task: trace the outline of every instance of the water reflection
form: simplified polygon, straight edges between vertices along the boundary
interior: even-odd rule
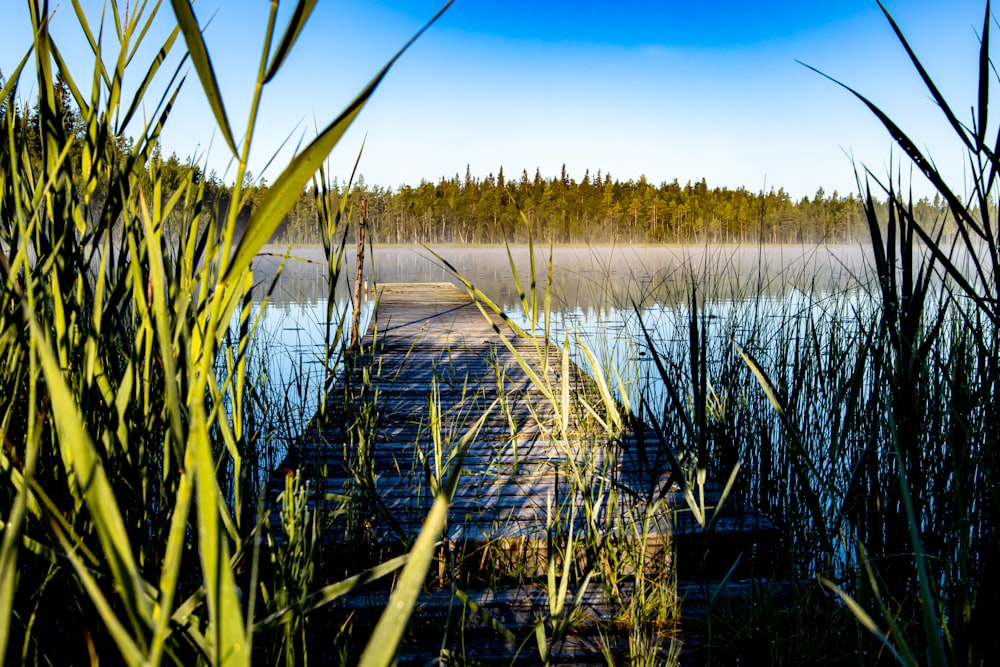
[[[710,300],[745,298],[747,294],[781,296],[791,289],[827,291],[844,286],[866,273],[866,251],[860,246],[691,247],[687,246],[624,247],[559,247],[552,249],[552,283],[558,307],[621,307],[632,302],[668,304],[685,303],[689,298],[691,277],[712,278]],[[448,246],[430,249],[412,246],[376,248],[366,262],[364,277],[367,282],[460,282],[441,261],[447,262],[489,296],[506,307],[515,305],[518,295],[505,248]],[[277,303],[324,300],[327,296],[325,263],[320,247],[294,248],[286,262],[273,301]],[[286,249],[273,248],[255,263],[259,287],[270,283]],[[527,247],[514,247],[510,250],[524,290],[530,290],[530,257]],[[536,248],[535,259],[538,290],[544,290],[549,249]],[[348,277],[354,279],[355,258],[347,257],[338,294],[344,300],[348,299]]]
[[[861,246],[663,247],[559,247],[552,249],[552,338],[576,351],[581,341],[594,351],[605,368],[637,381],[626,390],[631,394],[642,384],[657,397],[655,378],[639,321],[646,325],[658,350],[683,356],[687,347],[685,324],[693,288],[707,320],[707,340],[749,339],[777,317],[784,326],[796,311],[814,316],[824,310],[823,300],[861,294],[870,274],[865,260],[871,253]],[[283,261],[283,267],[260,325],[268,375],[282,386],[296,389],[287,393],[296,413],[307,419],[316,410],[323,367],[323,344],[327,320],[327,270],[321,247],[294,248],[286,258],[286,249],[273,248],[256,260],[257,298],[262,299]],[[522,326],[529,328],[505,248],[448,246],[439,248],[407,247],[376,248],[364,267],[364,279],[369,287],[376,282],[461,282],[445,265],[446,261],[510,314]],[[337,316],[350,323],[351,299],[348,291],[356,270],[353,256],[346,260],[335,294]],[[531,292],[529,249],[521,246],[510,250],[523,290]],[[549,249],[536,248],[536,272],[539,303],[548,277]],[[361,307],[362,332],[368,326],[373,306],[366,291]],[[723,326],[745,329],[721,331]]]

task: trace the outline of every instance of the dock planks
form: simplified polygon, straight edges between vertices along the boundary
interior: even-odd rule
[[[523,599],[490,608],[495,618],[532,619],[546,612],[545,596],[524,581],[544,574],[549,562],[550,536],[572,524],[578,537],[591,530],[590,546],[636,539],[635,522],[652,498],[664,497],[645,536],[647,568],[712,576],[705,563],[723,572],[743,553],[749,569],[752,558],[766,558],[762,545],[777,540],[776,526],[747,508],[732,502],[717,521],[711,548],[681,499],[654,447],[655,437],[642,423],[609,434],[600,423],[610,421],[592,378],[547,341],[515,335],[501,317],[478,307],[465,291],[449,283],[381,285],[378,292],[377,313],[333,393],[325,424],[316,424],[298,443],[298,457],[321,492],[316,497],[352,498],[349,509],[324,537],[335,542],[360,536],[378,546],[380,554],[404,549],[415,539],[441,480],[462,450],[462,468],[445,531],[438,584],[490,579],[500,583],[477,593],[480,598],[498,599],[497,591],[524,590]],[[454,604],[450,595],[440,590],[425,597],[415,623],[426,623]],[[570,641],[566,661],[600,658],[597,636]],[[360,620],[377,615],[379,595],[370,595],[343,603]],[[436,649],[413,640],[400,659],[421,660]],[[599,583],[587,595],[598,618],[614,603],[597,595]],[[272,500],[285,486],[277,476],[272,482]],[[623,562],[621,575],[628,576],[631,565]]]

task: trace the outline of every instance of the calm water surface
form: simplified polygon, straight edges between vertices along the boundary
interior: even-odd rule
[[[595,351],[605,366],[637,381],[629,392],[653,382],[641,320],[661,353],[684,355],[693,289],[711,339],[734,340],[767,327],[777,318],[785,325],[797,313],[814,317],[835,317],[865,298],[870,250],[860,246],[826,246],[720,247],[662,246],[654,247],[559,247],[551,250],[552,322],[550,337],[577,350],[581,343]],[[326,322],[326,272],[321,248],[292,248],[262,318],[260,332],[267,349],[264,359],[270,379],[292,387],[288,397],[304,420],[315,411],[322,366],[322,344]],[[502,307],[522,326],[528,326],[506,248],[449,246],[437,248],[409,247],[376,247],[363,271],[367,284],[397,282],[451,282],[461,286],[457,271]],[[272,248],[254,265],[259,286],[270,285],[287,249]],[[349,258],[336,292],[338,308],[350,322],[349,285],[353,284],[355,261]],[[523,290],[531,291],[531,259],[527,247],[510,249]],[[535,266],[536,285],[540,302],[548,279],[549,249],[536,249]],[[370,320],[373,302],[367,296],[361,305],[362,332]]]

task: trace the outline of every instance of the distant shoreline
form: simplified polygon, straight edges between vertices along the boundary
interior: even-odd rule
[[[829,243],[770,243],[758,244],[726,243],[711,244],[695,243],[653,243],[623,244],[602,243],[592,244],[570,243],[555,243],[550,246],[555,250],[563,249],[576,250],[612,250],[701,249],[706,248],[710,250],[791,249],[833,249],[840,248],[849,249],[870,248],[872,244],[868,240],[864,241]],[[422,250],[425,246],[432,249],[454,249],[467,250],[504,248],[506,244],[468,244],[449,242],[438,243],[430,242],[421,244],[375,243],[374,249],[397,250]],[[261,253],[284,253],[287,248],[309,250],[321,250],[323,246],[317,243],[297,243],[293,244],[267,244],[261,249]],[[520,242],[507,244],[512,249],[528,249],[530,244]],[[536,252],[550,248],[549,243],[537,242],[534,245]],[[353,254],[353,246],[350,242],[347,247],[348,254]]]

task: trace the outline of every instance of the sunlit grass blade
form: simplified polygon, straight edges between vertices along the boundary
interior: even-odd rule
[[[40,432],[35,430],[29,434],[24,471],[20,472],[23,477],[7,516],[0,519],[0,530],[2,534],[0,541],[0,662],[4,662],[10,637],[14,595],[18,580],[17,564],[19,544],[23,534],[23,523],[29,504],[33,499],[29,490],[38,458]],[[32,355],[30,366],[31,379],[30,394],[34,399],[37,389],[37,359]],[[9,474],[15,471],[12,463],[0,449],[0,472]],[[35,401],[32,399],[29,414],[29,423],[33,423],[35,415]],[[4,437],[0,427],[0,437]]]
[[[89,112],[89,106],[87,98],[84,97],[77,86],[73,77],[56,44],[52,42],[49,47],[62,79],[68,88],[81,114],[86,116]]]
[[[26,490],[22,490],[15,496],[12,509],[8,517],[0,521],[0,528],[3,532],[3,538],[0,542],[0,661],[5,657],[10,636],[14,594],[16,588],[18,545],[24,513]]]
[[[509,243],[505,241],[505,248],[508,260],[508,264],[511,270],[511,274],[523,312],[528,319],[531,327],[534,328],[535,323],[532,317],[532,309],[529,303],[527,293],[522,283],[521,278],[514,261],[512,251]],[[533,253],[533,249],[528,251]]]
[[[189,521],[190,510],[194,487],[192,476],[186,472],[182,472],[174,500],[174,505],[166,544],[164,561],[159,584],[159,594],[154,611],[154,630],[149,653],[149,662],[155,666],[161,660],[165,645],[171,631],[171,619],[173,603],[178,591],[178,582],[183,559],[183,554]]]
[[[262,83],[267,84],[277,74],[294,45],[313,10],[318,0],[298,0],[278,46],[273,55]]]
[[[86,569],[61,531],[57,530],[55,533],[75,571],[80,584],[88,596],[117,646],[126,665],[145,665],[143,649],[116,616],[113,605],[109,602],[91,573]]]
[[[759,364],[751,354],[736,344],[736,350],[754,375],[785,428],[794,462],[794,470],[799,479],[799,487],[804,496],[805,503],[811,513],[820,543],[827,554],[832,550],[827,525],[820,501],[814,489],[814,485],[824,487],[825,483],[819,472],[804,450],[800,437],[772,383]],[[767,446],[766,442],[761,446]]]
[[[153,615],[144,594],[145,586],[134,558],[127,532],[113,489],[107,478],[101,459],[83,425],[79,409],[63,377],[58,364],[37,322],[32,316],[29,321],[34,338],[40,364],[52,402],[55,421],[60,437],[60,447],[68,452],[84,499],[98,533],[104,553],[135,633],[141,636],[148,630]]]
[[[182,422],[180,389],[177,385],[177,363],[173,345],[172,329],[167,301],[167,278],[162,251],[162,228],[154,223],[145,204],[144,196],[140,192],[140,217],[145,233],[147,245],[146,257],[149,263],[148,292],[153,300],[149,305],[152,325],[155,329],[161,349],[160,353],[165,369],[164,388],[173,438],[174,454],[178,462],[182,457],[180,447],[184,439]]]
[[[101,57],[101,49],[98,41],[94,36],[90,23],[79,0],[72,0],[72,5],[79,25],[87,40],[93,55],[96,56],[95,61],[95,68],[99,71],[104,84],[108,88],[112,87],[111,80],[103,61]],[[102,9],[101,18],[101,25],[103,26],[105,13]]]
[[[395,572],[405,565],[413,554],[408,553],[388,560],[364,572],[335,583],[327,585],[284,609],[277,611],[254,624],[253,631],[257,633],[275,626],[292,613],[306,614],[319,608],[370,583]]]
[[[573,537],[576,520],[575,511],[571,511],[567,521],[568,525],[568,531],[561,561],[561,572],[557,571],[556,559],[557,555],[556,549],[550,547],[547,571],[548,581],[548,594],[550,613],[554,623],[564,612],[570,575],[570,566],[574,559],[574,542]],[[553,511],[550,505],[549,510],[550,516],[546,518],[549,523],[549,531],[552,532],[553,524],[557,523],[558,517],[551,517]]]
[[[434,556],[440,533],[445,524],[450,502],[446,494],[439,492],[426,518],[420,533],[410,552],[410,560],[401,573],[400,579],[366,647],[359,664],[363,667],[391,664]]]
[[[426,246],[423,247],[445,268],[461,281],[463,285],[482,310],[484,307],[494,314],[498,315],[509,328],[519,337],[527,340],[535,335],[526,331],[516,324],[506,312],[486,294],[478,288],[459,270],[435,251]]]
[[[462,467],[468,446],[497,405],[495,399],[479,419],[462,437],[456,445],[456,452],[451,464],[451,468],[426,517],[420,532],[410,551],[409,559],[363,653],[359,664],[363,667],[388,665],[392,663],[436,551],[439,538],[446,523],[450,504],[462,472]]]
[[[365,105],[392,67],[405,52],[444,12],[451,5],[450,1],[408,42],[399,50],[351,103],[300,153],[289,164],[269,188],[262,201],[258,204],[223,278],[224,281],[246,269],[256,254],[271,236],[287,212],[301,195],[302,190],[316,172]],[[172,0],[176,5],[180,0]]]
[[[701,526],[705,526],[706,521],[705,516],[693,494],[679,461],[667,439],[658,420],[653,419],[651,424],[664,454],[670,467],[671,476],[680,488],[684,499],[697,522]],[[645,395],[641,397],[643,408],[647,414],[652,414]],[[661,493],[666,494],[670,489],[664,489]]]
[[[195,403],[192,410],[192,423],[185,461],[187,469],[194,471],[199,553],[209,615],[209,642],[213,664],[238,666],[251,664],[251,639],[245,631],[242,609],[230,561],[230,552],[227,533],[220,527],[219,506],[220,493],[215,477],[215,466],[207,436],[208,428],[200,403]]]
[[[916,663],[904,658],[874,620],[857,601],[834,582],[820,575],[819,581],[825,586],[838,595],[865,629],[872,633],[892,654],[898,663],[902,665],[915,665]]]
[[[179,25],[169,34],[160,48],[154,60],[150,65],[138,87],[128,108],[119,123],[119,127],[127,127],[132,118],[144,101],[153,79],[159,71],[160,67],[172,48],[180,31]],[[178,70],[185,63],[187,56],[179,63]],[[184,190],[178,187],[178,193]]]
[[[708,530],[711,531],[714,527],[731,492],[735,484],[741,463],[737,462],[733,468],[728,478],[725,486],[719,499],[716,504],[708,525]]]
[[[751,356],[738,345],[736,345],[736,349],[752,372],[760,385],[776,413],[782,417],[786,417],[785,410],[783,403],[777,394],[772,383],[755,359]]]
[[[562,439],[568,438],[568,431],[570,423],[570,406],[571,402],[570,379],[570,364],[568,340],[564,340],[562,352],[561,367],[561,409],[559,413],[560,419],[558,425],[558,429]]]
[[[148,15],[144,15],[145,3],[139,6],[127,17],[127,39],[123,40],[122,46],[127,48],[131,44],[131,49],[127,50],[125,65],[129,66],[146,39],[148,33],[156,22],[156,18],[163,0],[156,0]],[[138,27],[142,20],[142,28]]]
[[[455,589],[455,595],[463,604],[467,608],[480,619],[482,623],[496,632],[510,642],[516,642],[517,638],[514,633],[505,626],[493,615],[483,608],[462,589]]]
[[[192,62],[199,77],[206,100],[211,108],[222,136],[233,156],[238,156],[235,140],[224,105],[215,72],[199,25],[191,4],[186,0],[170,0],[179,26],[183,33]]]
[[[539,657],[543,664],[549,664],[549,653],[548,640],[546,634],[545,623],[545,619],[541,618],[534,624],[534,634],[539,654]]]
[[[0,105],[6,103],[17,85],[19,78],[24,67],[31,55],[30,50],[21,60],[10,74],[0,89]]]

